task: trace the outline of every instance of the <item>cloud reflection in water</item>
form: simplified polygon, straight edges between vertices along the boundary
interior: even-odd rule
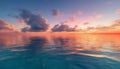
[[[26,62],[33,63],[33,65],[36,64],[43,65],[40,67],[46,67],[41,69],[53,69],[52,64],[53,64],[57,66],[54,68],[62,69],[66,67],[66,64],[68,64],[67,68],[71,69],[73,67],[74,67],[73,69],[84,68],[88,69],[87,68],[91,69],[95,68],[100,69],[104,69],[99,67],[100,68],[95,67],[95,65],[98,66],[102,66],[104,65],[109,66],[105,69],[114,68],[114,65],[116,65],[116,69],[120,69],[119,68],[118,64],[120,63],[120,44],[119,39],[120,41],[120,35],[118,34],[88,34],[70,33],[66,33],[62,34],[58,33],[52,33],[48,35],[9,35],[1,35],[0,38],[0,54],[1,52],[0,60],[6,61],[8,60],[12,62],[18,62],[20,59],[21,60],[20,62]],[[19,60],[12,60],[18,58]],[[42,63],[40,63],[36,61],[40,61]],[[1,62],[0,62],[1,65],[3,63]],[[65,66],[65,67],[63,66],[64,64]],[[60,67],[62,66],[63,68]],[[89,68],[92,67],[94,68]],[[59,64],[57,65],[55,64]],[[37,67],[39,67],[38,65]],[[28,60],[25,60],[26,59]],[[75,67],[74,66],[75,64]]]

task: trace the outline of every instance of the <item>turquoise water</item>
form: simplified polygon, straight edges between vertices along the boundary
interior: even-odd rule
[[[0,69],[120,69],[120,35],[84,35],[76,34],[78,35],[73,35],[67,34],[69,35],[59,36],[37,36],[28,36],[30,37],[22,36],[8,36],[0,37]]]

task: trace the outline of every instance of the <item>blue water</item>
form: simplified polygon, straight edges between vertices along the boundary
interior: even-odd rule
[[[24,36],[19,36],[13,37],[15,36],[10,36],[0,37],[0,69],[120,69],[120,41],[119,37],[120,35],[80,35],[81,34],[75,35],[68,35],[70,34],[63,36],[32,36],[28,37]],[[8,38],[5,38],[6,37]]]

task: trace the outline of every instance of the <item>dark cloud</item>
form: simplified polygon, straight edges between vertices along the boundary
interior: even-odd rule
[[[71,28],[68,24],[62,23],[60,24],[55,25],[52,29],[53,32],[60,32],[65,31],[69,32],[76,31],[76,27],[78,26],[72,27]]]
[[[0,31],[15,31],[15,30],[14,26],[8,23],[1,19],[0,20]]]
[[[62,15],[59,10],[55,9],[52,10],[52,15],[56,17],[58,17]]]
[[[20,16],[24,21],[26,24],[30,26],[29,30],[28,29],[27,27],[28,32],[29,31],[37,32],[40,31],[47,31],[49,27],[48,20],[42,16],[38,15],[35,14],[28,10],[26,10],[22,9],[20,15]],[[23,28],[24,31],[26,28]]]

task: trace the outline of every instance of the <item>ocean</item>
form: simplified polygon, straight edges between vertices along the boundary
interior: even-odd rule
[[[72,33],[53,33],[55,34],[50,33],[48,34],[41,34],[33,35],[35,34],[27,35],[8,34],[0,34],[0,69],[120,69],[120,34],[90,34]]]

